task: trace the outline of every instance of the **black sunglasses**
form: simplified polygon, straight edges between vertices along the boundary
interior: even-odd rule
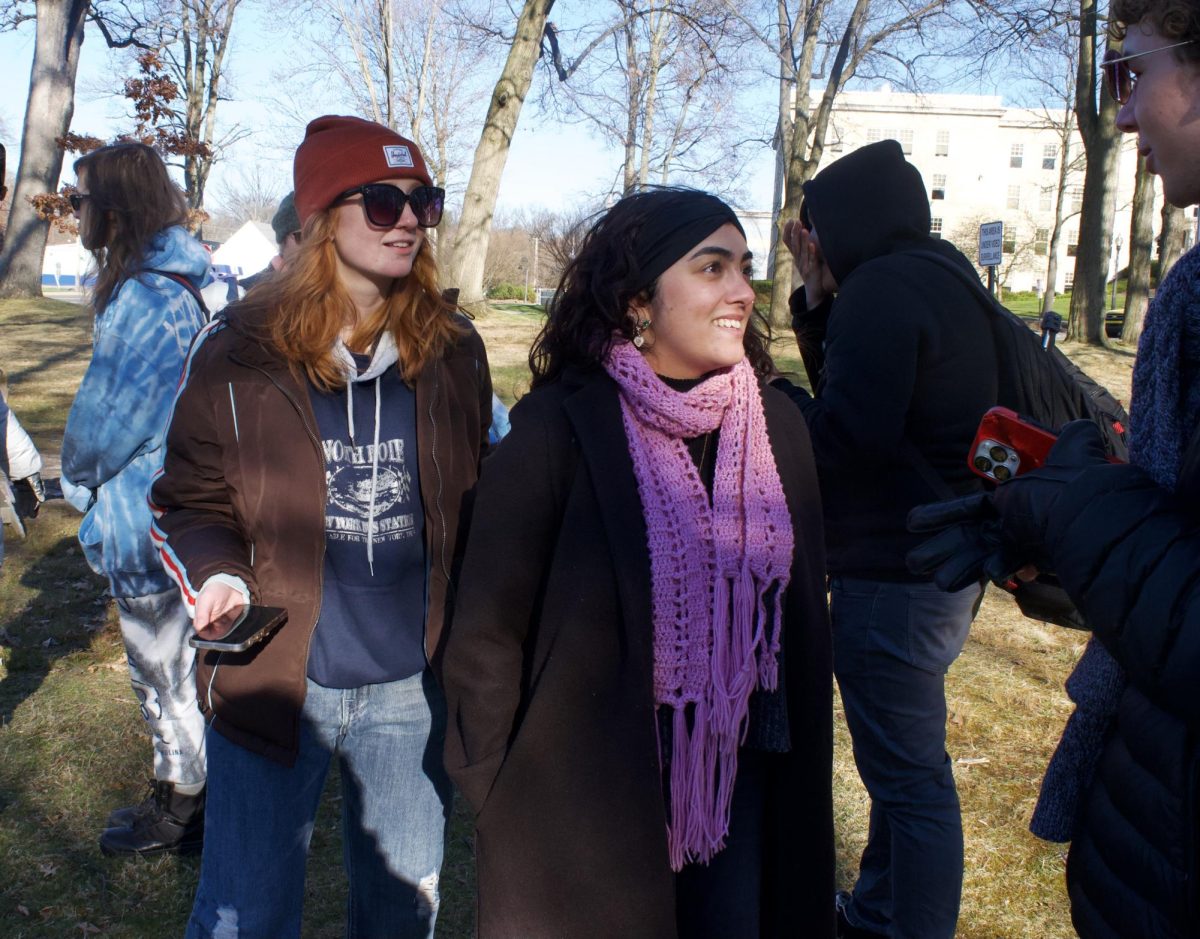
[[[419,186],[409,193],[391,185],[380,183],[371,183],[342,192],[334,201],[340,202],[358,194],[362,194],[364,211],[367,219],[372,225],[380,227],[392,227],[397,223],[406,205],[410,206],[420,228],[434,228],[440,223],[444,211],[445,189],[433,186]]]
[[[1130,70],[1127,63],[1131,60],[1155,53],[1191,44],[1194,40],[1188,40],[1129,55],[1121,55],[1118,50],[1112,49],[1107,50],[1101,64],[1107,90],[1113,99],[1122,105],[1127,104],[1137,83],[1137,75]]]
[[[83,201],[90,198],[90,194],[78,193],[72,193],[67,197],[73,211],[78,212],[81,208]]]

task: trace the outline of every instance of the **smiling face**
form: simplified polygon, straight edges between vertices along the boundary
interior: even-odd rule
[[[753,310],[754,292],[750,284],[752,255],[742,234],[733,224],[725,224],[687,252],[659,278],[653,300],[648,304],[635,304],[630,311],[639,321],[648,319],[651,324],[649,340],[643,350],[648,363],[660,376],[678,379],[696,379],[718,369],[733,366],[745,356],[743,341]]]
[[[1200,202],[1200,98],[1200,65],[1179,60],[1175,51],[1162,48],[1173,43],[1146,22],[1130,26],[1125,38],[1123,56],[1151,52],[1129,61],[1128,66],[1136,81],[1131,97],[1118,113],[1117,125],[1124,133],[1137,133],[1138,152],[1145,156],[1149,170],[1161,177],[1166,200],[1176,206],[1184,207]]]
[[[352,295],[375,289],[382,296],[388,293],[394,281],[406,277],[411,271],[415,258],[423,243],[424,236],[410,205],[406,204],[396,224],[390,227],[375,226],[368,221],[362,203],[362,195],[358,194],[334,207],[334,241],[340,276]],[[397,187],[407,193],[423,184],[418,179],[378,180],[377,182]]]

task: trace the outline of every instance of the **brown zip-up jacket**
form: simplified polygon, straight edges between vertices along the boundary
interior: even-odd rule
[[[287,608],[288,621],[266,641],[245,653],[205,652],[197,660],[200,705],[216,730],[234,742],[290,766],[297,754],[300,711],[305,697],[309,646],[320,609],[324,558],[325,465],[308,392],[278,353],[260,338],[256,312],[241,305],[202,331],[189,356],[169,429],[163,471],[152,487],[151,499],[157,518],[154,534],[167,569],[178,582],[189,605],[209,577],[222,572],[239,577],[248,585],[253,603]],[[415,386],[420,497],[424,510],[428,575],[425,644],[427,659],[434,659],[452,595],[460,529],[466,522],[465,502],[475,483],[491,420],[491,380],[482,340],[464,316],[462,337],[443,356],[424,369]]]

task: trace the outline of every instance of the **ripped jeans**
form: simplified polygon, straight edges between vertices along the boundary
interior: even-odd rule
[[[344,863],[349,881],[346,935],[349,939],[428,939],[433,935],[439,900],[438,886],[452,791],[441,761],[446,722],[444,698],[428,670],[407,679],[352,689],[327,689],[309,680],[302,716],[298,759],[291,769],[232,743],[210,728],[208,734],[209,769],[204,848],[199,884],[186,934],[187,939],[296,939],[300,936],[307,851],[326,774],[336,754],[340,772]]]
[[[187,643],[192,631],[192,624],[178,590],[173,588],[166,592],[131,598],[117,598],[120,626],[130,672],[131,683],[152,738],[154,753],[154,777],[159,780],[188,785],[205,782],[205,720],[198,706],[195,679],[195,650]]]

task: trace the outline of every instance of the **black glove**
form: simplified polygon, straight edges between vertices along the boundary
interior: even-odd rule
[[[13,494],[14,506],[18,514],[24,518],[36,518],[42,504],[46,499],[45,489],[39,473],[13,482]]]
[[[974,495],[947,502],[915,507],[908,516],[908,529],[914,532],[936,532],[933,538],[909,552],[906,561],[911,572],[930,575],[942,590],[958,590],[986,576],[998,584],[1004,585],[1017,570],[1030,564],[1045,572],[1054,568],[1045,547],[1045,530],[1051,512],[1064,487],[1087,468],[1107,461],[1103,439],[1098,428],[1090,421],[1081,420],[1068,423],[1041,468],[1001,484],[994,492]]]

